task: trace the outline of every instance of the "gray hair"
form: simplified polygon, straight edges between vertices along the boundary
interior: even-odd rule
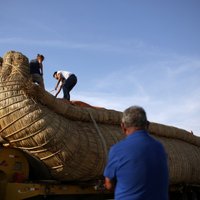
[[[124,123],[125,127],[132,127],[143,128],[147,128],[149,121],[148,123],[146,114],[145,110],[142,107],[136,106],[132,106],[128,108],[123,112],[122,119],[122,123]]]

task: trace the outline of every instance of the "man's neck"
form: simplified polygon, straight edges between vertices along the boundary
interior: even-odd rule
[[[127,136],[133,134],[137,131],[140,130],[144,130],[142,128],[136,127],[131,127],[126,129],[126,134]]]

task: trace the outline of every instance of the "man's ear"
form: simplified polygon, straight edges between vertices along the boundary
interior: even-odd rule
[[[124,134],[126,134],[126,128],[123,122],[121,122],[121,128]]]

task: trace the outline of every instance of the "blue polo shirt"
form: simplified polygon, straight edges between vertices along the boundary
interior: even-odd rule
[[[128,136],[124,139],[111,147],[109,154],[108,163],[106,167],[104,172],[104,176],[116,181],[115,196],[115,200],[168,200],[168,173],[167,158],[166,153],[161,143],[156,140],[152,137],[144,130],[139,130]]]

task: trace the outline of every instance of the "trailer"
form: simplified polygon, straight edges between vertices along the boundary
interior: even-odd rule
[[[47,168],[38,160],[35,158],[31,158],[30,155],[18,149],[9,147],[5,147],[1,146],[0,149],[0,194],[1,200],[21,200],[25,199],[29,200],[52,199],[57,200],[55,199],[62,200],[62,199],[69,200],[74,200],[78,199],[87,200],[97,200],[114,199],[113,191],[107,191],[104,187],[103,183],[103,179],[87,182],[60,182],[56,180],[52,180]],[[184,184],[177,184],[175,185],[170,185],[169,192],[170,200],[200,200],[200,185]]]
[[[58,182],[60,181],[50,179],[51,177],[44,165],[35,158],[31,158],[31,156],[20,150],[15,148],[5,147],[1,146],[0,149],[0,200],[11,200],[34,199],[88,199],[94,199],[98,200],[103,199],[113,198],[113,193],[105,190],[102,180],[99,180],[91,182]],[[46,180],[43,179],[46,178]]]

